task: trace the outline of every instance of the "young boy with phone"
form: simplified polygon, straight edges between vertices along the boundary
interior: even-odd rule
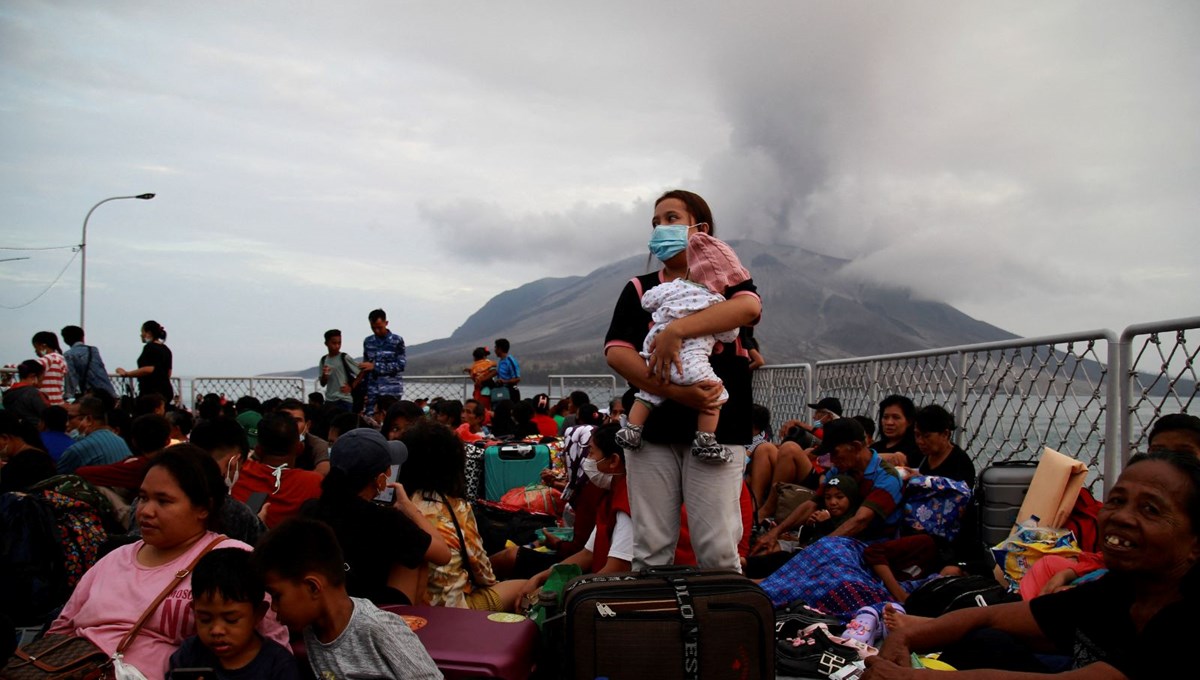
[[[264,582],[251,568],[251,552],[236,548],[214,549],[202,558],[196,566],[192,575],[192,606],[195,618],[197,634],[184,640],[179,649],[170,658],[170,679],[177,680],[204,678],[208,680],[223,680],[259,678],[270,680],[296,680],[300,678],[298,666],[290,650],[273,640],[263,638],[255,629],[267,611]]]
[[[317,678],[370,678],[441,679],[442,675],[416,635],[399,616],[379,609],[368,600],[350,597],[346,590],[346,569],[341,549],[331,528],[320,521],[298,518],[285,522],[264,537],[255,549],[253,560],[256,570],[264,579],[272,606],[281,622],[294,630],[302,629],[309,662]]]

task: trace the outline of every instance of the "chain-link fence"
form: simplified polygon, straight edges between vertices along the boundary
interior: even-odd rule
[[[404,380],[404,400],[431,399],[438,397],[445,399],[464,401],[472,397],[474,384],[469,377],[462,375],[448,375],[416,376],[405,375]]]
[[[982,467],[997,461],[1037,458],[1045,445],[1084,461],[1091,468],[1090,485],[1098,491],[1106,479],[1113,479],[1132,452],[1144,449],[1148,428],[1161,414],[1195,411],[1198,391],[1197,357],[1200,353],[1200,316],[1128,327],[1118,338],[1108,330],[937,349],[927,351],[801,364],[763,366],[753,376],[754,401],[770,408],[775,426],[790,418],[810,419],[808,404],[828,395],[840,398],[846,415],[864,414],[876,418],[878,401],[891,393],[904,394],[919,404],[939,403],[953,412],[960,427],[955,438]],[[274,397],[305,399],[308,382],[300,378],[199,377],[188,381],[193,404],[205,393],[224,394],[229,400],[248,395],[264,400]],[[440,398],[465,400],[471,396],[474,384],[464,375],[405,376],[405,399]],[[575,390],[583,390],[600,406],[620,393],[615,375],[550,375],[546,391],[556,400]],[[120,395],[136,396],[136,380],[111,376]],[[14,368],[0,368],[0,389],[15,381]],[[172,378],[177,395],[183,394],[184,381]]]
[[[959,427],[955,438],[981,468],[994,462],[1037,459],[1046,445],[1084,462],[1090,467],[1089,485],[1102,484],[1117,462],[1106,455],[1116,433],[1108,416],[1108,404],[1117,402],[1116,384],[1109,375],[1108,365],[1115,365],[1116,338],[1109,330],[1084,333],[988,343],[918,352],[817,363],[815,396],[834,396],[842,400],[845,415],[862,414],[877,417],[877,403],[889,394],[901,394],[912,398],[918,405],[941,404],[954,414]]]
[[[274,398],[286,399],[293,398],[307,402],[306,382],[303,378],[295,377],[196,377],[191,379],[191,399],[193,405],[198,404],[204,395],[212,393],[219,395],[230,401],[235,401],[244,396],[254,397],[261,402]]]
[[[108,374],[118,397],[127,397],[136,398],[139,394],[137,378],[122,376],[115,374]],[[178,404],[182,402],[183,394],[183,384],[182,379],[174,377],[170,379],[175,397],[175,402]]]
[[[547,393],[550,397],[552,403],[568,396],[574,391],[582,391],[588,394],[591,403],[602,409],[607,408],[612,399],[620,395],[623,390],[618,391],[616,376],[608,374],[582,374],[578,375],[548,375]]]
[[[119,376],[115,374],[108,374],[118,397],[128,396],[133,398],[138,395],[136,378]],[[11,384],[17,380],[17,369],[13,367],[0,367],[0,392],[6,390]],[[179,378],[170,378],[177,399],[183,395],[183,381]]]
[[[1120,375],[1123,399],[1121,411],[1121,454],[1123,463],[1135,452],[1144,450],[1151,423],[1161,415],[1194,410],[1198,379],[1196,363],[1200,348],[1200,317],[1129,326],[1120,337]],[[1188,339],[1188,331],[1193,331],[1192,337]]]
[[[813,369],[809,363],[763,366],[752,373],[754,402],[767,406],[770,410],[772,426],[777,429],[788,419],[809,420],[808,403],[812,403],[812,391]]]
[[[918,405],[940,404],[956,415],[956,441],[970,453],[980,467],[999,461],[1037,459],[1045,445],[1085,462],[1093,472],[1090,482],[1103,482],[1106,446],[1115,433],[1106,431],[1107,404],[1116,402],[1115,384],[1109,376],[1108,365],[1115,365],[1115,336],[1107,330],[1086,333],[998,342],[900,354],[817,363],[814,397],[836,396],[842,401],[845,415],[863,414],[876,418],[878,401],[892,393],[911,397]]]
[[[1037,460],[1046,445],[1087,464],[1091,472],[1087,481],[1094,491],[1102,487],[1105,479],[1114,479],[1120,468],[1116,447],[1117,431],[1112,411],[1119,401],[1118,386],[1110,371],[1117,362],[1115,335],[1108,330],[1089,333],[1032,340],[1002,348],[985,348],[964,352],[958,405],[964,445],[982,465],[1009,460]]]

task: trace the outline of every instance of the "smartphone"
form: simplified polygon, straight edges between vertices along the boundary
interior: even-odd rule
[[[190,668],[178,668],[170,672],[170,680],[216,680],[217,676],[214,668],[203,667],[194,667]]]
[[[260,512],[268,496],[267,492],[254,492],[249,497],[246,504],[256,515]]]
[[[387,505],[394,505],[396,490],[390,484],[397,481],[400,465],[391,465],[388,480],[388,487],[374,498],[376,502]]]

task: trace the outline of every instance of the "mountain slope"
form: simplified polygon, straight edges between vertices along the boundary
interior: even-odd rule
[[[755,334],[769,363],[776,364],[898,352],[1013,338],[1013,334],[970,317],[943,303],[917,299],[902,289],[863,283],[840,274],[847,262],[794,247],[767,246],[750,240],[730,243],[753,274],[763,300],[764,314]],[[490,346],[496,337],[508,337],[526,375],[539,377],[549,373],[610,373],[602,356],[603,341],[616,299],[627,280],[645,271],[646,256],[635,256],[599,268],[584,276],[538,280],[498,295],[469,317],[450,337],[408,347],[409,372],[424,374],[456,373],[469,363],[474,346]]]

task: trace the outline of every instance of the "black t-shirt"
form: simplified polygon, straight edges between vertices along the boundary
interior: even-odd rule
[[[263,645],[258,654],[250,663],[240,669],[228,670],[221,666],[220,659],[201,643],[197,635],[184,640],[177,651],[170,658],[170,668],[210,668],[214,669],[217,680],[299,680],[300,674],[297,661],[290,651],[279,643],[267,638],[262,639]]]
[[[916,469],[920,466],[923,461],[924,457],[917,444],[915,438],[910,430],[900,441],[891,446],[885,446],[882,439],[875,441],[875,448],[878,453],[903,453],[906,459],[905,466]]]
[[[954,445],[951,452],[941,464],[935,468],[930,468],[928,458],[921,461],[918,471],[924,476],[938,476],[964,482],[970,487],[974,487],[976,475],[973,463],[968,454],[958,446]]]
[[[752,380],[747,350],[743,341],[748,329],[744,329],[735,343],[717,343],[710,358],[713,370],[722,381],[729,394],[729,400],[722,406],[716,436],[720,443],[732,445],[748,445],[752,439],[751,418],[752,394]],[[605,339],[606,347],[613,342],[627,344],[640,352],[646,336],[653,322],[651,314],[642,308],[639,287],[631,280],[625,286],[619,298]],[[643,437],[646,441],[661,444],[691,444],[697,430],[698,413],[676,402],[665,400],[653,409],[644,426]],[[643,293],[662,283],[660,272],[653,272],[636,277]],[[725,296],[729,300],[738,292],[758,293],[752,279],[726,289]]]
[[[1129,614],[1134,601],[1134,584],[1128,576],[1111,572],[1092,582],[1030,600],[1031,613],[1042,631],[1063,653],[1073,656],[1073,668],[1081,668],[1096,662],[1106,662],[1133,680],[1177,677],[1190,647],[1200,635],[1200,621],[1195,612],[1196,602],[1178,601],[1163,608],[1146,625],[1139,635]]]
[[[173,389],[170,378],[173,360],[171,350],[164,344],[156,342],[149,342],[144,345],[144,349],[137,361],[138,368],[153,366],[154,370],[150,375],[137,378],[139,394],[159,393],[169,404],[174,396]]]
[[[347,591],[350,596],[368,599],[377,604],[410,604],[404,594],[387,585],[389,573],[395,564],[415,569],[426,562],[425,555],[432,540],[431,536],[401,512],[393,508],[355,497],[344,503],[330,503],[320,499],[306,503],[302,510],[303,514],[324,521],[332,527],[342,547],[346,561],[350,568],[347,574]]]

